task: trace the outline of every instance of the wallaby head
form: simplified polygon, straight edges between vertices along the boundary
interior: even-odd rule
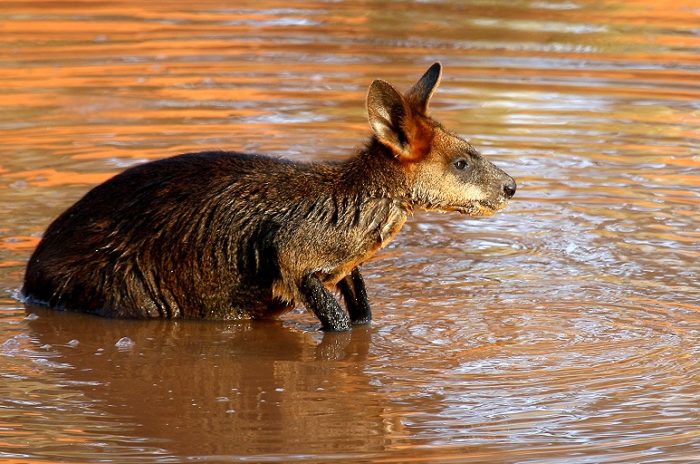
[[[442,68],[440,63],[434,63],[406,94],[402,95],[390,83],[376,79],[370,86],[367,99],[367,106],[369,122],[375,137],[400,164],[408,187],[407,198],[411,206],[437,211],[457,211],[473,216],[490,215],[503,208],[516,191],[516,183],[510,176],[487,160],[465,140],[448,130],[428,115],[428,106],[431,98],[440,83]]]

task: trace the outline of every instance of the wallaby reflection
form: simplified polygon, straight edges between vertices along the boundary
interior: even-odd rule
[[[33,337],[60,355],[60,361],[74,367],[65,371],[65,376],[89,397],[103,403],[105,411],[126,423],[136,423],[133,433],[150,445],[156,444],[177,455],[231,454],[240,455],[279,453],[331,453],[355,451],[379,451],[384,449],[386,431],[397,429],[385,412],[385,399],[361,368],[369,353],[371,329],[367,327],[344,333],[317,333],[286,326],[279,321],[222,323],[183,321],[138,321],[102,319],[75,313],[63,313],[31,307],[27,310],[40,316],[29,322]],[[124,336],[134,342],[131,347],[121,348],[115,345]]]

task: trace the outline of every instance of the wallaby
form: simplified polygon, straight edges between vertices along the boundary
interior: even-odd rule
[[[468,142],[452,133],[428,115],[428,104],[440,81],[442,66],[435,62],[404,96],[388,83],[377,79],[370,85],[367,98],[368,121],[373,134],[362,150],[345,161],[304,163],[264,156],[231,152],[209,152],[185,154],[132,167],[94,188],[51,223],[28,263],[23,290],[27,302],[121,318],[190,318],[231,319],[273,317],[302,303],[318,317],[324,330],[343,331],[372,319],[360,266],[395,236],[415,209],[461,212],[471,216],[490,215],[503,208],[516,191],[515,180],[481,156]],[[345,302],[346,314],[332,293],[337,287]]]

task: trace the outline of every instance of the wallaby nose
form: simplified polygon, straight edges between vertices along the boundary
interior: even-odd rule
[[[504,184],[503,189],[504,192],[507,198],[509,199],[513,197],[516,191],[517,186],[514,180],[511,178]]]

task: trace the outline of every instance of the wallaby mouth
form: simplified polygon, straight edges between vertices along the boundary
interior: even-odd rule
[[[427,211],[447,213],[456,212],[472,217],[487,217],[492,216],[507,206],[508,201],[503,201],[496,204],[482,201],[475,201],[465,205],[456,206],[440,205],[422,205],[421,209]]]
[[[474,201],[466,205],[453,207],[445,210],[454,211],[473,217],[487,217],[492,216],[507,206],[508,202],[506,199],[495,203],[486,201]]]

